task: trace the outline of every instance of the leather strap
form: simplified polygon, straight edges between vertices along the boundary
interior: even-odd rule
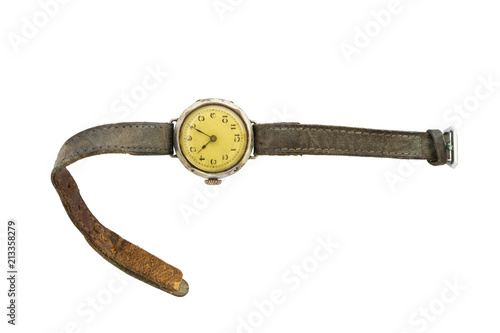
[[[105,227],[94,217],[81,197],[76,183],[66,167],[77,160],[90,156],[108,153],[126,153],[134,155],[173,155],[173,125],[169,123],[153,123],[141,122],[139,123],[121,123],[99,126],[85,130],[67,140],[59,152],[51,177],[53,183],[69,216],[76,227],[83,235],[92,248],[108,261],[126,273],[146,283],[176,296],[185,296],[189,289],[187,282],[183,280],[181,271],[139,247],[129,242]]]
[[[181,271],[121,237],[101,224],[90,211],[81,196],[76,183],[66,167],[78,160],[90,156],[109,153],[125,153],[135,155],[173,155],[173,125],[169,123],[142,123],[120,123],[94,127],[79,133],[67,140],[59,152],[51,177],[52,181],[71,220],[93,249],[111,263],[126,273],[146,283],[176,296],[185,296],[190,288],[182,275]],[[425,159],[434,165],[446,164],[447,156],[446,145],[448,141],[439,130],[430,130],[426,132],[410,132],[378,130],[318,125],[303,125],[295,123],[254,124],[255,155],[342,155],[384,157],[410,159]]]
[[[254,150],[255,155],[341,155],[394,158],[401,159],[424,159],[433,165],[443,165],[447,163],[446,141],[441,131],[437,130],[430,130],[426,132],[413,132],[380,130],[334,126],[314,125],[307,125],[295,123],[271,123],[267,124],[254,124],[255,145]]]

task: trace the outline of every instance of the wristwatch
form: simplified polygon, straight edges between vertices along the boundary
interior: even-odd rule
[[[453,127],[444,131],[430,130],[423,132],[394,131],[319,125],[307,125],[296,123],[271,123],[259,124],[249,120],[243,111],[231,101],[220,99],[202,99],[187,108],[178,118],[166,123],[138,122],[120,123],[98,126],[82,131],[66,141],[60,150],[51,174],[51,179],[71,220],[93,249],[112,264],[126,273],[157,288],[176,296],[183,296],[187,294],[189,287],[180,270],[124,239],[101,224],[90,211],[80,195],[77,185],[66,167],[85,157],[109,153],[125,153],[133,155],[170,155],[178,158],[188,171],[204,178],[207,185],[219,185],[222,179],[239,171],[249,159],[262,155],[338,155],[380,157],[402,159],[423,159],[435,166],[447,164],[453,168],[457,166],[457,133]]]

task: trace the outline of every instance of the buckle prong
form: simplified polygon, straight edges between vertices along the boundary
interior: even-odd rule
[[[448,156],[447,161],[447,165],[451,167],[452,168],[456,168],[458,164],[458,138],[457,131],[455,127],[451,126],[445,130],[443,134],[445,135],[446,144],[446,148]]]

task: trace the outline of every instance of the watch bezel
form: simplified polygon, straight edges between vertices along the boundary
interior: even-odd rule
[[[176,155],[185,168],[191,172],[201,177],[208,179],[217,179],[224,178],[233,174],[240,170],[246,163],[250,157],[252,152],[254,141],[254,137],[252,123],[243,110],[236,105],[231,101],[215,98],[210,98],[208,99],[200,99],[183,111],[177,120],[174,129],[174,146]],[[233,111],[236,115],[240,117],[244,124],[247,132],[247,144],[242,158],[232,167],[226,170],[218,172],[208,172],[200,169],[189,162],[185,156],[180,146],[180,135],[182,126],[186,119],[190,114],[198,109],[208,105],[218,105],[223,106]]]

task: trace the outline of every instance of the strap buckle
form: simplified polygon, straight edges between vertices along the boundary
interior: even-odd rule
[[[452,168],[456,168],[458,164],[458,138],[457,131],[455,127],[451,126],[444,131],[445,140],[446,144],[447,158],[447,165],[451,167]]]

